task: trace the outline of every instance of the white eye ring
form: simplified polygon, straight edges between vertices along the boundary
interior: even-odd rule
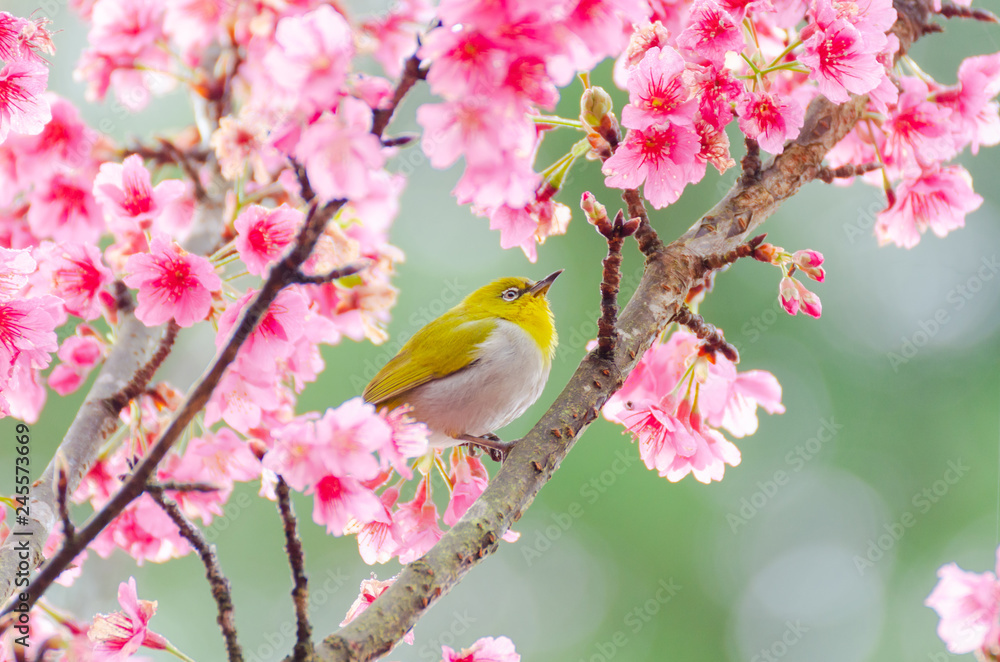
[[[509,288],[502,293],[502,298],[506,301],[512,301],[517,299],[519,295],[518,289],[514,288]]]

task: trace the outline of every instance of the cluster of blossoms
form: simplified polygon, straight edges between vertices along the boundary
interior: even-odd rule
[[[938,570],[939,581],[924,603],[939,614],[938,634],[952,654],[976,653],[979,659],[995,661],[1000,658],[1000,581],[994,572],[975,573],[962,570],[954,563],[949,563]],[[1000,548],[997,554],[996,572],[1000,574]]]
[[[654,344],[641,359],[620,390],[610,398],[603,408],[605,419],[624,425],[638,443],[640,455],[648,468],[675,483],[690,473],[701,483],[722,480],[726,465],[737,466],[741,459],[740,450],[715,428],[723,428],[735,437],[740,438],[754,433],[759,427],[756,412],[758,405],[770,413],[782,413],[781,388],[775,377],[766,371],[755,370],[739,373],[731,360],[704,350],[703,344],[693,333],[677,329],[665,343]]]

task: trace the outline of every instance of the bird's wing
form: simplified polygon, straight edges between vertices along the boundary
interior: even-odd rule
[[[475,320],[455,325],[450,329],[440,318],[419,331],[402,347],[398,354],[381,369],[364,390],[363,397],[368,403],[379,404],[402,394],[418,386],[461,370],[476,360],[478,347],[494,330],[496,323],[492,320]]]

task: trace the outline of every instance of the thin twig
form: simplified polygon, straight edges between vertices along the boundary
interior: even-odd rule
[[[128,384],[121,390],[108,399],[108,407],[118,413],[133,399],[137,397],[145,391],[148,384],[170,352],[180,327],[175,320],[171,319],[155,353],[143,366],[138,369]]]
[[[849,178],[866,174],[867,173],[882,168],[882,164],[873,162],[858,165],[848,164],[836,168],[832,168],[825,166],[820,168],[815,177],[830,185],[836,178]]]
[[[63,528],[63,534],[66,544],[72,544],[75,536],[75,527],[71,519],[68,508],[68,471],[64,457],[61,452],[57,450],[56,461],[56,472],[57,498],[59,513]]]
[[[192,482],[193,483],[185,483],[173,481],[154,482],[150,481],[147,486],[147,492],[151,489],[156,489],[179,492],[198,492],[205,493],[218,491],[223,488],[212,484]]]
[[[371,265],[371,260],[354,263],[331,271],[325,274],[317,275],[307,275],[298,270],[292,277],[292,282],[300,284],[321,284],[331,282],[357,273],[365,269]]]
[[[735,347],[728,343],[719,329],[706,321],[699,315],[692,312],[686,305],[678,308],[674,321],[686,327],[704,342],[703,351],[710,353],[718,352],[734,363],[739,363],[739,354]]]
[[[292,572],[294,586],[291,594],[293,599],[297,623],[296,640],[293,655],[294,662],[303,662],[311,658],[314,652],[312,642],[312,627],[309,621],[308,609],[309,595],[303,548],[297,533],[297,523],[287,483],[279,476],[275,490],[278,501],[278,506],[282,521],[286,543],[285,547]]]
[[[986,22],[995,23],[999,22],[997,16],[984,9],[963,7],[952,4],[943,5],[938,13],[942,16],[948,18],[966,18]]]
[[[426,78],[427,69],[421,69],[421,61],[415,52],[406,62],[403,74],[395,90],[392,98],[384,108],[377,109],[374,113],[371,133],[380,138],[391,120],[394,113],[399,104],[407,93],[418,81]]]
[[[170,518],[178,528],[182,537],[186,539],[198,553],[205,567],[212,594],[217,604],[218,612],[217,621],[224,637],[230,662],[243,662],[243,653],[238,640],[230,582],[223,573],[217,556],[215,546],[210,544],[196,527],[181,511],[177,503],[165,494],[161,486],[148,485],[145,490],[150,496]]]
[[[741,258],[752,256],[755,250],[763,241],[766,236],[766,233],[757,236],[726,253],[719,255],[711,255],[703,260],[706,269],[711,270],[716,270],[734,262]]]

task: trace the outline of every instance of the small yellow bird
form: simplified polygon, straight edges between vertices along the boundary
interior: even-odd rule
[[[392,409],[405,403],[412,407],[411,416],[429,426],[431,447],[446,447],[467,442],[486,448],[495,459],[503,459],[512,444],[502,442],[493,433],[519,417],[540,396],[548,378],[557,343],[553,316],[546,297],[549,287],[560,274],[560,270],[537,282],[515,277],[499,279],[473,292],[457,305],[420,329],[376,375],[364,390],[363,398],[381,409]]]

